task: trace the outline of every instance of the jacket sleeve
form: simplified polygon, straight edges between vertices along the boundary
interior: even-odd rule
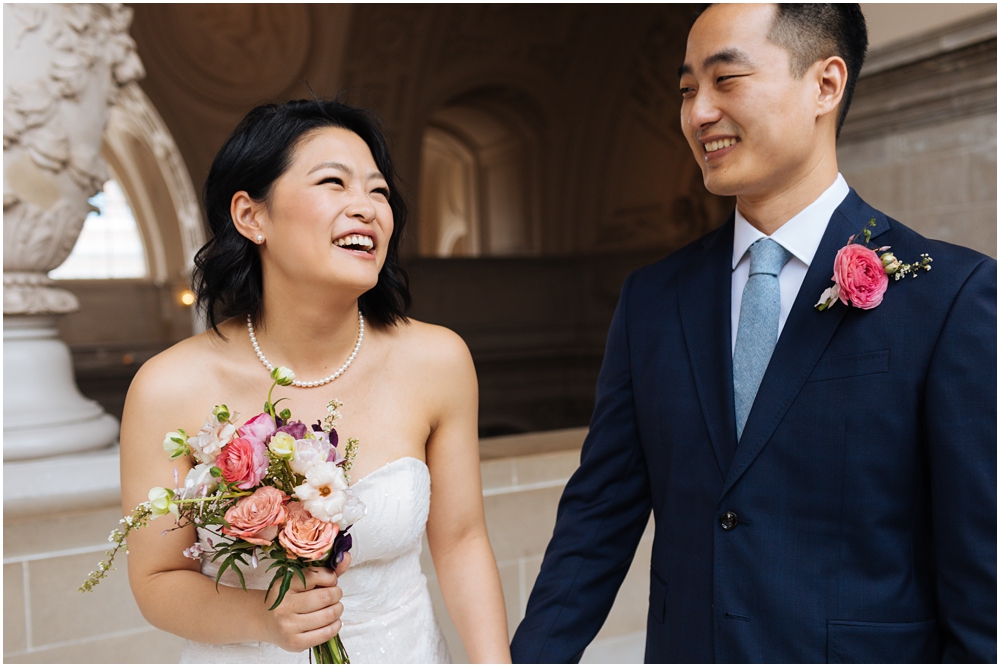
[[[997,374],[996,308],[997,265],[993,259],[984,259],[974,270],[957,295],[934,350],[929,369],[924,412],[926,439],[930,462],[932,515],[939,614],[945,640],[943,660],[947,662],[997,662],[997,590],[996,586],[997,544]]]
[[[624,285],[608,335],[604,360],[598,380],[595,409],[581,455],[581,465],[568,483],[559,504],[556,525],[527,605],[526,615],[515,634],[511,648],[514,662],[566,663],[579,661],[583,652],[604,623],[633,558],[637,546],[647,524],[651,506],[648,478],[635,418],[628,337],[627,312],[631,275]]]

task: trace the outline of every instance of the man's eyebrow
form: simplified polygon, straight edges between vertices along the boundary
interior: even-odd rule
[[[749,55],[739,49],[729,48],[718,52],[707,57],[702,64],[703,69],[707,69],[713,65],[721,63],[748,66],[752,65],[753,62]],[[686,74],[693,74],[693,69],[689,63],[683,63],[678,70],[678,78],[682,77]]]

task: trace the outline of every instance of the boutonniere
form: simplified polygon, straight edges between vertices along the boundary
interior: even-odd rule
[[[838,251],[834,264],[833,286],[824,290],[816,307],[820,312],[832,306],[838,300],[847,305],[867,310],[877,307],[881,303],[891,275],[897,281],[907,275],[915,277],[920,269],[929,271],[933,260],[925,252],[916,263],[902,263],[890,251],[890,246],[870,249],[871,231],[866,228],[863,232],[850,237],[846,246]],[[869,227],[876,227],[874,216],[869,223]]]

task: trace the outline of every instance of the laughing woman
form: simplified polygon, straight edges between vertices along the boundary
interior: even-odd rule
[[[472,360],[462,340],[451,331],[405,318],[402,311],[409,301],[406,277],[398,265],[397,250],[407,207],[395,186],[391,160],[377,120],[368,112],[330,101],[299,101],[258,107],[243,120],[216,157],[205,185],[205,206],[213,238],[196,256],[195,287],[212,329],[173,346],[143,366],[130,388],[121,427],[123,507],[130,508],[145,500],[148,488],[168,485],[190,465],[166,459],[159,444],[162,434],[180,425],[195,433],[214,404],[224,400],[235,413],[256,414],[271,382],[267,365],[291,367],[299,380],[284,393],[305,423],[321,419],[331,398],[342,402],[338,433],[361,440],[352,472],[353,489],[367,507],[367,515],[353,527],[352,563],[345,571],[314,568],[272,612],[265,601],[266,567],[247,572],[248,592],[226,573],[216,591],[214,562],[187,560],[181,553],[199,538],[192,527],[161,533],[173,524],[167,516],[130,538],[129,576],[134,596],[150,624],[185,638],[184,662],[307,662],[309,648],[340,634],[353,662],[449,662],[446,645],[434,615],[419,559],[425,529],[443,596],[472,662],[509,662],[506,618],[498,573],[485,528],[477,443],[477,383]]]

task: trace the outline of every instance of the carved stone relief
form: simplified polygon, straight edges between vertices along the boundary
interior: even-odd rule
[[[69,312],[77,307],[74,296],[52,286],[45,274],[63,262],[70,252],[91,207],[86,200],[99,190],[108,173],[99,152],[108,106],[116,100],[120,87],[143,76],[143,69],[127,31],[132,11],[120,5],[4,5],[4,250],[4,314]]]

